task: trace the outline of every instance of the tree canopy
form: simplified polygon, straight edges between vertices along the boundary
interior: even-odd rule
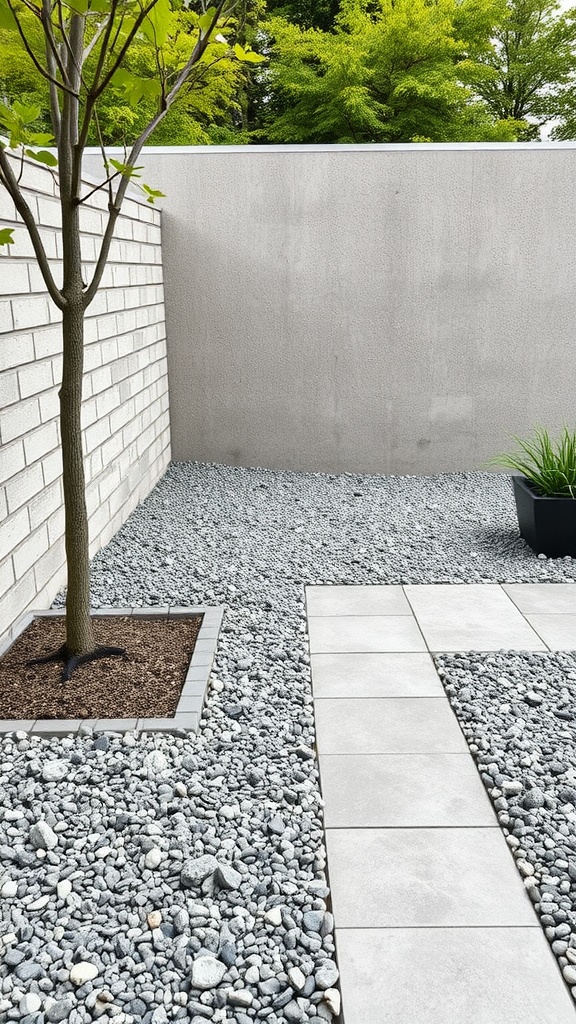
[[[270,96],[261,109],[261,125],[254,135],[269,142],[325,142],[346,143],[473,140],[479,139],[506,140],[515,137],[515,128],[508,119],[493,117],[467,84],[474,70],[481,75],[478,57],[488,45],[487,35],[500,9],[492,0],[459,3],[447,0],[342,0],[332,31],[304,29],[284,19],[272,18],[265,27],[270,40],[270,60],[266,75]]]
[[[162,90],[176,76],[184,55],[189,51],[202,14],[202,3],[196,3],[186,7],[181,1],[169,6],[165,3],[170,25],[162,51],[162,64],[158,67],[156,42],[150,33],[140,33],[132,42],[124,58],[122,68],[98,102],[96,114],[89,127],[88,145],[123,145],[138,134],[150,119]],[[238,96],[247,78],[247,65],[221,53],[215,53],[213,45],[206,58],[201,62],[172,106],[150,137],[150,144],[206,144],[230,141],[249,141],[237,135],[240,110]],[[42,76],[23,47],[20,32],[7,16],[0,23],[0,48],[2,55],[0,70],[0,96],[9,102],[16,100],[40,107],[37,128],[50,130],[49,102]],[[14,5],[32,51],[40,61],[43,57],[45,44],[41,25],[22,0],[16,0]],[[242,9],[228,19],[228,38],[234,41],[246,12]],[[96,47],[86,60],[86,74],[94,73],[98,52]],[[90,21],[87,26],[88,37],[92,30]],[[93,3],[90,10],[97,13]]]
[[[233,39],[269,57],[263,69],[224,59],[216,70],[207,62],[149,140],[157,144],[266,143],[453,141],[503,141],[539,138],[542,125],[553,123],[553,138],[576,139],[576,10],[563,13],[557,0],[237,0],[229,23]],[[153,44],[145,35],[136,42],[126,60],[126,71],[150,83],[150,94],[142,93],[136,102],[119,83],[99,105],[99,129],[93,124],[88,141],[119,145],[145,122],[153,106],[153,87],[160,70],[155,66]],[[14,29],[0,27],[0,96],[41,106],[38,128],[47,127],[49,120],[38,73],[24,57]],[[203,9],[200,0],[177,0],[171,13],[178,31],[166,49],[164,73],[177,66],[179,51],[193,32]],[[38,29],[26,11],[25,0],[14,0],[36,45],[42,45]]]
[[[529,122],[520,134],[522,138],[539,138],[539,127],[558,117],[564,124],[559,130],[573,132],[565,137],[574,138],[573,130],[566,123],[570,111],[576,109],[574,98],[576,66],[576,10],[562,13],[559,3],[554,0],[508,0],[501,20],[492,33],[492,45],[478,57],[482,72],[479,77],[472,76],[470,82],[495,118]]]

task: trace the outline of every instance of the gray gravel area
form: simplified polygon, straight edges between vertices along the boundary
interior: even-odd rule
[[[123,1024],[164,1024],[173,1020],[283,1023],[333,1019],[340,1009],[318,787],[304,602],[305,583],[555,582],[576,580],[576,561],[538,559],[519,538],[509,479],[479,472],[422,478],[287,473],[193,464],[173,464],[161,483],[93,562],[93,605],[222,604],[225,608],[208,701],[197,736],[87,734],[72,738],[48,739],[17,735],[2,741],[0,833],[0,1018],[35,1024],[56,1021],[84,1024],[101,1017]]]
[[[566,980],[576,999],[576,656],[570,652],[547,653],[483,654],[469,652],[435,656],[436,666],[472,752],[528,892]]]

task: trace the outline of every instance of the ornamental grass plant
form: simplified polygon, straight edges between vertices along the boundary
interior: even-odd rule
[[[499,454],[487,462],[487,466],[501,465],[520,472],[540,496],[553,497],[576,498],[576,431],[571,431],[565,426],[561,435],[557,442],[552,441],[547,430],[543,428],[535,428],[534,439],[526,440],[513,436],[520,449],[519,453]]]

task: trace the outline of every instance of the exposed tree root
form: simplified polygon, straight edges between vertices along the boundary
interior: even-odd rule
[[[61,660],[64,664],[62,674],[62,682],[69,681],[76,667],[105,657],[125,655],[125,648],[108,646],[98,646],[93,651],[80,655],[70,655],[65,644],[64,644],[55,651],[47,655],[32,659],[27,662],[28,665],[41,664],[45,664]]]

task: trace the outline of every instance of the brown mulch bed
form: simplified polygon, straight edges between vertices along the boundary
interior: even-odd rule
[[[35,619],[19,637],[0,661],[0,719],[51,719],[172,717],[175,712],[203,617],[199,615],[185,619],[148,619],[119,616],[93,617],[97,644],[125,647],[126,655],[102,659],[77,667],[70,681],[61,683],[62,662],[27,667],[26,660],[49,653],[58,648],[65,639],[64,619],[58,618]]]

